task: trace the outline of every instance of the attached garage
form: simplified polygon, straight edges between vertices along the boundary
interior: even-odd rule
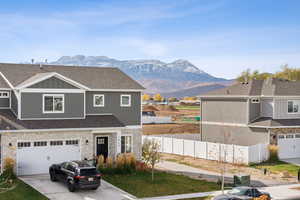
[[[278,135],[278,155],[280,159],[299,158],[300,156],[300,133],[296,134],[282,134]]]
[[[79,141],[77,138],[72,140],[68,139],[69,140],[54,140],[24,141],[18,141],[17,144],[17,152],[16,150],[17,156],[16,164],[17,170],[17,175],[24,175],[41,174],[48,173],[49,167],[50,165],[66,161],[76,160],[80,160],[81,156]]]

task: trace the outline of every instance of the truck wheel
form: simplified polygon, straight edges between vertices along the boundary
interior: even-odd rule
[[[75,190],[75,186],[72,182],[71,184],[71,181],[68,181],[68,189],[70,192],[74,192]]]
[[[52,182],[56,182],[57,180],[57,179],[54,172],[50,172],[50,179]]]

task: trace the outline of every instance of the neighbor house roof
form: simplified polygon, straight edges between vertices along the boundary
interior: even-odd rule
[[[2,119],[0,122],[0,130],[8,130],[8,129],[12,130],[19,129],[17,130],[34,129],[58,129],[79,128],[92,128],[115,127],[124,127],[125,125],[121,122],[113,115],[94,115],[88,116],[84,119],[80,119],[48,120],[18,120],[10,110],[6,109],[4,110],[0,110],[0,118]]]
[[[199,97],[208,97],[221,96],[226,97],[226,96],[230,97],[235,96],[286,96],[300,96],[300,81],[290,81],[279,79],[273,78],[269,78],[271,79],[261,80],[252,80],[248,82],[244,83],[236,83],[228,87],[212,91],[202,95]]]
[[[119,69],[112,67],[89,67],[54,65],[43,65],[41,68],[39,64],[16,64],[0,63],[0,71],[14,87],[24,82],[27,82],[43,76],[48,73],[55,72],[59,74],[85,86],[91,89],[116,89],[142,90],[145,88],[142,86]],[[3,80],[0,79],[0,87],[1,85]],[[4,86],[8,88],[8,85],[3,83]]]
[[[262,117],[255,120],[248,125],[251,127],[263,127],[272,128],[287,127],[285,128],[292,127],[300,127],[300,119],[274,119],[267,117]]]

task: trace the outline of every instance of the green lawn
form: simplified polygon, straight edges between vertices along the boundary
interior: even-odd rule
[[[174,107],[177,109],[180,110],[200,110],[200,106],[185,106],[179,105]]]
[[[155,177],[153,183],[151,180],[151,172],[136,172],[135,174],[127,175],[103,175],[104,180],[105,180],[127,192],[140,198],[145,197],[150,197],[179,194],[188,193],[203,192],[219,190],[221,188],[216,183],[199,180],[192,179],[188,177],[181,175],[177,175],[169,173],[155,171]]]
[[[298,171],[300,167],[292,164],[281,161],[278,161],[274,162],[265,162],[258,164],[252,164],[249,166],[254,167],[260,169],[265,168],[269,170],[271,172],[275,173],[279,173],[284,171],[288,171],[291,175],[296,176],[297,176],[298,172]]]
[[[34,200],[48,200],[48,198],[47,198],[31,187],[26,184],[22,181],[20,180],[16,180],[16,183],[17,185],[15,189],[2,193],[0,193],[0,199],[7,200],[23,200],[27,199]]]

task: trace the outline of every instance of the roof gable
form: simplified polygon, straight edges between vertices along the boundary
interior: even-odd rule
[[[108,90],[137,90],[141,91],[145,88],[142,86],[119,69],[112,67],[84,67],[74,66],[52,65],[43,65],[41,68],[40,65],[24,64],[14,64],[0,63],[0,70],[13,86],[15,87],[37,74],[54,72],[57,73],[93,90],[99,90],[103,89]]]

